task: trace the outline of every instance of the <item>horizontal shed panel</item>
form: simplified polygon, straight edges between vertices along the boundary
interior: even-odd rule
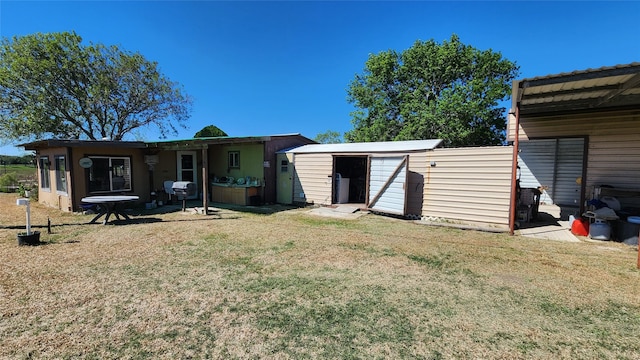
[[[294,159],[294,192],[293,201],[299,203],[311,203],[323,205],[331,204],[333,159],[331,154],[295,154]]]
[[[479,222],[502,225],[508,225],[509,214],[513,148],[508,146],[490,147],[436,149],[429,153],[429,163],[436,166],[428,166],[425,178],[425,187],[423,217],[472,222]]]

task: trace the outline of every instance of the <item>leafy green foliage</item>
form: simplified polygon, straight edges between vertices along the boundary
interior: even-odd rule
[[[35,155],[31,154],[26,154],[28,155],[18,156],[4,155],[0,155],[0,164],[5,165],[5,164],[16,165],[20,164],[23,165],[31,165],[35,167]]]
[[[16,140],[29,140],[49,137],[79,139],[105,139],[120,140],[134,129],[155,125],[163,138],[168,133],[177,134],[176,126],[184,126],[184,122],[189,118],[191,99],[183,93],[180,86],[162,75],[159,71],[157,63],[146,60],[141,54],[124,51],[117,47],[95,44],[83,45],[81,37],[74,33],[40,33],[1,39],[0,48],[0,138]]]
[[[193,138],[215,137],[223,137],[228,136],[227,133],[217,127],[217,126],[213,125],[209,125],[207,126],[206,126],[195,134]]]
[[[348,89],[348,101],[358,109],[352,113],[353,129],[345,134],[347,141],[353,142],[410,140],[439,138],[444,140],[447,146],[492,145],[500,144],[505,138],[504,108],[498,106],[498,102],[509,97],[511,89],[511,81],[518,75],[518,68],[515,63],[502,58],[500,53],[489,50],[483,51],[461,43],[457,36],[453,35],[450,40],[439,44],[432,40],[424,42],[418,41],[410,48],[400,53],[390,50],[372,55],[367,60],[362,74],[357,74]]]
[[[0,175],[0,192],[14,192],[13,187],[17,185],[18,181],[16,177],[15,173],[6,173],[2,175]]]
[[[341,143],[343,142],[342,135],[338,132],[329,130],[325,132],[317,134],[313,141],[315,141],[322,144],[330,144]]]

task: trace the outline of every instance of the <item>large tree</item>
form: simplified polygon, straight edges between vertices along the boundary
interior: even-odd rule
[[[107,46],[100,44],[83,44],[81,37],[74,33],[41,33],[11,38],[2,38],[0,45],[0,138],[11,140],[31,140],[49,137],[73,139],[103,139],[122,140],[131,130],[147,127],[157,128],[161,137],[171,134],[177,134],[177,127],[183,127],[191,112],[191,100],[177,83],[171,81],[160,73],[157,63],[147,60],[140,54],[125,51],[116,46]]]
[[[330,130],[325,131],[327,132],[317,134],[315,138],[313,140],[321,144],[331,144],[342,143],[343,141],[342,136],[339,132]]]
[[[440,45],[433,40],[415,42],[412,47],[400,53],[390,50],[370,55],[361,74],[356,74],[348,89],[348,101],[357,108],[352,114],[353,129],[345,134],[347,141],[355,142],[410,140],[439,138],[444,140],[446,146],[493,145],[502,143],[505,138],[505,107],[499,107],[499,102],[508,98],[511,93],[511,81],[518,75],[518,68],[515,63],[503,58],[500,53],[489,50],[480,50],[460,42],[458,36],[454,35]]]
[[[218,126],[212,125],[208,125],[203,128],[194,135],[194,138],[215,137],[224,137],[228,136],[227,133],[217,127]]]

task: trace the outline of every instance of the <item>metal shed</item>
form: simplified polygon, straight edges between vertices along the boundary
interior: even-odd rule
[[[424,177],[428,164],[427,154],[443,142],[439,139],[386,142],[326,144],[306,145],[278,153],[278,202],[286,204],[296,203],[326,205],[347,203],[389,214],[421,216],[424,190]]]

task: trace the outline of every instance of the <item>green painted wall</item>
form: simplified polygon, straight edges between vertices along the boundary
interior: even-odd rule
[[[225,145],[211,146],[209,149],[209,158],[210,180],[211,182],[214,176],[219,178],[232,176],[236,179],[242,177],[250,176],[258,178],[262,180],[264,176],[263,168],[264,154],[264,144],[232,144],[230,145]],[[238,151],[240,156],[240,168],[228,168],[228,153],[233,151]]]

